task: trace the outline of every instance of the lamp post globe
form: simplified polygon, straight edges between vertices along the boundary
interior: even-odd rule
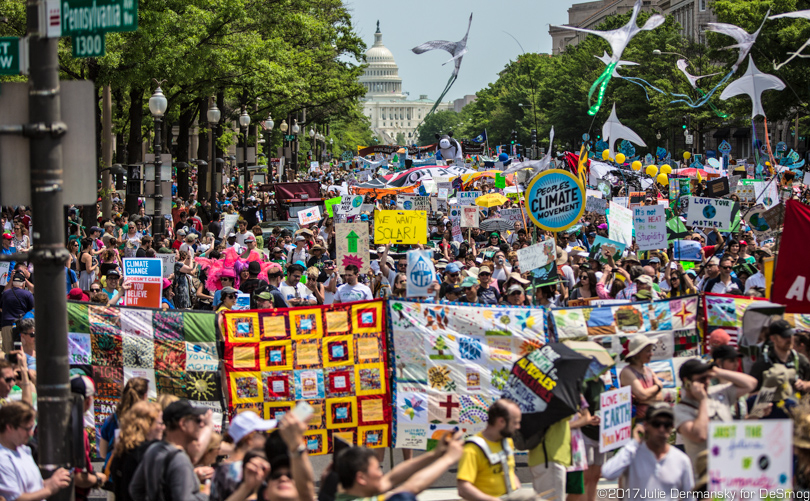
[[[264,125],[266,129],[267,130],[271,132],[274,126],[274,122],[271,116],[268,113],[268,118],[264,121]]]
[[[289,128],[287,122],[286,124],[286,120],[282,120],[282,122],[280,125],[280,130],[284,133],[286,133],[288,129]]]
[[[163,93],[161,88],[158,86],[149,100],[149,106],[150,112],[154,118],[162,118],[166,112],[167,106],[167,100]]]
[[[309,132],[309,134],[310,138],[314,138],[316,134],[314,130],[314,129],[311,128]]]
[[[221,113],[216,104],[216,102],[212,102],[211,107],[207,111],[207,119],[210,124],[218,124],[221,117]]]
[[[292,133],[296,135],[300,133],[300,127],[297,123],[297,121],[298,120],[294,119],[292,129]]]

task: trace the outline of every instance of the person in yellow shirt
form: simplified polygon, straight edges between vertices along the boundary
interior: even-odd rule
[[[550,426],[546,432],[541,443],[529,451],[528,462],[533,479],[532,483],[535,491],[542,494],[549,499],[566,499],[566,468],[571,465],[572,456],[571,451],[571,433],[569,417],[566,417]]]
[[[520,483],[515,473],[514,444],[511,437],[520,428],[521,410],[515,403],[505,399],[501,399],[494,402],[488,411],[488,425],[483,431],[467,439],[457,472],[457,489],[461,498],[470,501],[492,501],[504,495],[512,493],[520,488]],[[510,481],[508,486],[506,481],[508,477]]]

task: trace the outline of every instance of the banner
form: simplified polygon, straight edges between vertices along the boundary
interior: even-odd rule
[[[307,225],[313,223],[317,223],[321,218],[320,210],[318,206],[314,206],[298,211],[297,215],[300,223],[302,226]]]
[[[585,209],[585,199],[583,189],[576,176],[567,171],[559,169],[553,169],[542,172],[533,179],[526,190],[526,200],[530,219],[540,228],[549,231],[561,231],[567,229],[578,222]]]
[[[396,197],[397,209],[402,210],[417,210],[430,211],[430,198],[426,196],[421,196],[413,194],[398,194]]]
[[[601,418],[599,429],[599,452],[604,453],[621,447],[632,440],[632,401],[631,388],[627,386],[616,390],[604,392],[600,396],[600,405],[599,414]]]
[[[73,372],[81,371],[94,379],[96,391],[94,407],[95,428],[87,431],[92,444],[106,418],[114,413],[119,403],[124,385],[133,377],[142,377],[149,380],[149,398],[153,399],[162,394],[171,394],[191,401],[192,405],[213,408],[215,427],[221,431],[223,404],[223,396],[219,368],[219,356],[216,345],[216,314],[212,312],[110,307],[67,301],[68,327],[68,361]],[[95,457],[96,447],[91,445],[91,451]]]
[[[133,306],[151,308],[157,308],[161,307],[163,274],[162,270],[162,260],[158,258],[123,258],[123,277],[125,281],[132,284],[132,288],[126,291],[123,300],[122,306]]]
[[[463,191],[457,193],[458,204],[462,206],[471,205],[475,205],[475,200],[481,196],[482,196],[482,192],[478,191]]]
[[[784,230],[781,239],[780,248],[794,251],[780,252],[774,274],[774,278],[771,293],[771,300],[787,306],[787,313],[810,313],[810,268],[810,262],[804,253],[798,250],[803,249],[806,243],[805,239],[810,235],[810,208],[795,200],[788,200],[785,205]]]
[[[736,203],[728,199],[717,199],[702,197],[689,197],[689,204],[686,225],[701,228],[711,228],[721,230],[729,230],[731,227],[733,213],[737,211]]]
[[[677,261],[683,261],[702,262],[702,257],[701,252],[702,248],[699,241],[691,240],[675,240],[673,243],[673,259]]]
[[[546,343],[545,328],[545,309],[534,307],[500,307],[477,304],[469,306],[421,303],[402,300],[389,300],[389,305],[394,357],[394,381],[395,395],[392,406],[395,410],[396,447],[423,449],[431,447],[448,430],[460,429],[467,434],[477,433],[486,427],[487,409],[500,396],[515,361]]]
[[[606,199],[588,196],[586,200],[586,212],[594,212],[602,215],[606,215],[608,201]]]
[[[218,237],[220,239],[226,239],[228,234],[234,230],[236,223],[239,217],[238,213],[234,214],[224,214],[223,216],[221,229],[220,234]]]
[[[389,243],[398,244],[427,244],[427,215],[425,211],[394,211],[390,210],[386,211],[375,210],[374,217],[374,235],[376,244],[385,244]]]
[[[391,421],[390,398],[388,394],[388,366],[383,301],[374,301],[303,308],[224,313],[225,332],[225,369],[230,398],[229,409],[231,415],[247,408],[257,412],[266,419],[277,419],[295,407],[297,401],[305,400],[316,410],[304,436],[309,454],[333,453],[334,441],[338,437],[353,445],[378,448],[388,446]]]
[[[539,268],[543,268],[550,264],[554,267],[556,258],[556,246],[554,240],[549,239],[528,247],[525,247],[517,250],[517,255],[521,273],[525,273]]]
[[[593,243],[590,248],[590,257],[594,257],[599,256],[599,261],[607,265],[608,261],[607,256],[612,256],[615,262],[621,259],[623,253],[626,248],[625,244],[597,235],[595,238]]]
[[[635,229],[635,237],[639,250],[667,249],[668,245],[667,239],[665,207],[660,205],[644,206],[633,209],[633,225]]]
[[[460,226],[467,228],[479,228],[479,208],[476,206],[463,206],[461,214],[461,222]]]
[[[627,246],[632,245],[633,233],[633,209],[628,209],[613,202],[609,205],[610,210],[607,216],[607,222],[609,230],[609,239],[622,243]]]
[[[369,249],[368,223],[364,222],[357,223],[339,223],[335,225],[335,235],[337,266],[337,270],[339,274],[345,274],[345,266],[353,264],[358,267],[361,273],[369,273],[370,258]]]
[[[437,276],[432,260],[433,250],[412,250],[407,252],[407,262],[406,275],[407,283],[406,296],[410,298],[413,297],[429,297],[428,289]]]

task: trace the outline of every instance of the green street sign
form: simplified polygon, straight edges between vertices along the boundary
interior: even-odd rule
[[[89,33],[87,34],[81,34],[72,36],[73,57],[84,58],[98,57],[103,56],[106,52],[105,33]]]
[[[0,75],[16,75],[20,74],[22,70],[22,66],[20,50],[20,38],[14,37],[0,37]]]
[[[284,140],[290,142],[295,140],[295,136],[294,134],[284,135]]]
[[[138,0],[66,0],[61,3],[61,36],[73,36],[78,34],[135,31],[138,26]]]

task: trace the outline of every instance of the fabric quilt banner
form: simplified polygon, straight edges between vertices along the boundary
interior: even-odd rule
[[[667,360],[673,358],[700,355],[700,339],[697,329],[697,313],[699,296],[695,295],[657,301],[596,307],[562,308],[552,310],[551,315],[554,321],[557,336],[560,341],[571,340],[585,340],[594,341],[605,347],[617,361],[623,361],[631,339],[637,335],[645,335],[655,342],[652,360]]]
[[[295,407],[297,401],[306,400],[315,410],[305,437],[309,454],[324,454],[333,452],[333,439],[339,437],[354,445],[370,447],[388,447],[391,422],[385,316],[382,300],[286,309],[225,312],[225,366],[231,415],[247,409],[253,410],[267,419],[276,419]]]
[[[500,396],[515,360],[546,344],[545,308],[475,305],[422,303],[403,300],[389,300],[390,327],[392,332],[394,373],[395,439],[397,448],[430,449],[447,430],[461,429],[468,434],[477,433],[485,427],[488,407]]]
[[[704,296],[705,325],[704,334],[704,348],[706,347],[710,334],[717,329],[723,329],[729,334],[731,346],[738,347],[739,339],[742,334],[742,321],[744,312],[752,302],[765,298],[753,298],[745,296],[726,295],[707,293]],[[746,353],[755,357],[757,352]]]
[[[219,370],[220,358],[216,344],[216,315],[212,312],[203,312],[115,307],[68,301],[67,305],[68,321],[68,355],[72,374],[82,373],[93,378],[96,388],[93,418],[94,428],[89,426],[88,434],[94,444],[97,433],[108,416],[114,413],[119,403],[124,384],[135,376],[149,379],[149,397],[153,399],[159,394],[171,394],[189,400],[193,405],[209,407],[213,410],[216,429],[221,430],[224,401]]]

